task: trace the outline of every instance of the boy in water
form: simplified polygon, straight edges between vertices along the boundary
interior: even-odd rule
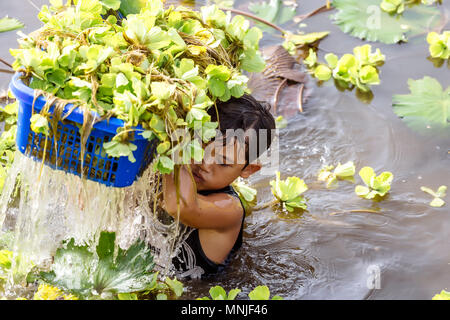
[[[186,166],[181,167],[179,179],[180,191],[180,222],[193,229],[181,247],[181,252],[172,260],[176,268],[180,273],[178,276],[196,278],[221,272],[229,261],[232,254],[241,247],[245,213],[239,197],[230,184],[238,177],[247,178],[261,169],[261,164],[254,161],[269,148],[273,138],[272,131],[275,127],[275,121],[268,108],[264,106],[248,94],[240,98],[233,98],[225,102],[217,104],[217,108],[211,107],[208,111],[212,121],[218,121],[220,134],[205,147],[205,156],[201,164],[190,164],[195,184],[193,182]],[[177,203],[176,188],[173,174],[165,174],[163,178],[164,208],[172,217],[177,218]],[[230,136],[230,129],[235,133]]]

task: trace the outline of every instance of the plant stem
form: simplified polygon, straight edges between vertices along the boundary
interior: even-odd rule
[[[4,64],[12,69],[12,65],[7,62],[1,58],[0,57],[0,62]]]
[[[279,200],[275,198],[275,199],[264,204],[258,205],[252,208],[252,211],[257,211],[267,208],[276,204],[280,201]]]
[[[365,209],[358,209],[354,210],[347,210],[343,211],[333,212],[328,215],[332,216],[330,215],[336,215],[338,214],[350,212],[351,213],[374,213],[379,214],[380,212],[375,210]]]
[[[220,8],[220,10],[227,11],[229,11],[233,13],[242,15],[252,19],[256,20],[269,26],[284,34],[286,33],[286,31],[280,27],[266,20],[252,14],[237,9],[229,8]]]

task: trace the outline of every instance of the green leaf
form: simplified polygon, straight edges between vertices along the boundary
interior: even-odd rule
[[[436,79],[426,76],[422,79],[416,80],[411,79],[407,80],[411,94],[393,96],[393,104],[394,112],[412,129],[422,133],[430,132],[434,134],[438,133],[447,136],[450,134],[450,86],[444,91],[441,85]]]
[[[227,295],[225,290],[220,286],[215,286],[211,288],[210,288],[209,292],[211,297],[214,299],[212,300],[227,300]]]
[[[165,282],[169,287],[175,294],[178,298],[179,297],[183,294],[184,288],[183,283],[182,283],[176,279],[176,277],[173,279],[167,278],[166,277]]]
[[[328,31],[322,32],[315,32],[304,34],[294,34],[288,31],[282,36],[284,37],[286,41],[290,41],[291,42],[297,46],[303,46],[309,44],[311,44],[328,36],[329,32]]]
[[[435,295],[432,299],[433,300],[450,300],[450,292],[448,292],[444,290],[442,290],[441,293]]]
[[[14,18],[10,18],[6,16],[6,17],[0,19],[0,33],[14,30],[19,29],[24,27],[24,24]]]
[[[273,23],[277,25],[281,25],[291,20],[295,16],[296,12],[294,7],[283,4],[281,0],[267,0],[269,1],[255,2],[251,2],[247,8],[257,16],[265,20]],[[263,29],[267,30],[268,28],[265,24],[259,24]]]
[[[327,81],[331,78],[332,74],[332,70],[327,66],[323,64],[319,64],[318,66],[314,68],[314,76],[319,80],[323,81]]]
[[[287,204],[288,208],[294,207],[306,209],[306,204],[305,206],[304,199],[300,195],[308,189],[307,185],[302,180],[297,177],[288,177],[287,179],[283,180],[280,179],[280,172],[276,172],[276,180],[269,181],[271,186],[272,186],[271,190],[273,194],[277,199],[283,203]]]
[[[430,32],[427,36],[427,41],[429,45],[429,50],[431,57],[436,58],[442,59],[446,59],[450,58],[450,31],[443,31],[443,33],[439,34],[435,32]]]
[[[425,192],[433,196],[434,197],[432,201],[431,201],[429,205],[433,207],[440,207],[444,205],[445,203],[446,202],[440,198],[445,197],[447,188],[447,186],[443,185],[441,186],[440,186],[436,192],[434,191],[430,188],[423,186],[420,189]]]
[[[257,286],[256,288],[251,291],[248,295],[251,301],[252,300],[269,300],[270,296],[270,291],[268,287],[266,286]]]
[[[401,41],[407,41],[409,37],[419,34],[435,26],[439,21],[439,9],[434,7],[429,7],[421,5],[414,6],[407,10],[400,16],[394,16],[380,9],[380,0],[368,0],[364,1],[358,0],[333,0],[332,5],[337,9],[337,13],[331,16],[332,20],[341,28],[343,32],[348,33],[355,37],[369,41],[379,41],[388,44],[397,43]]]
[[[117,255],[114,259],[115,237],[115,233],[101,232],[95,255],[89,249],[88,245],[80,246],[75,245],[74,238],[67,242],[64,247],[57,249],[50,272],[41,272],[40,277],[45,281],[55,286],[82,296],[88,297],[94,294],[100,295],[102,293],[128,293],[148,290],[156,285],[156,280],[155,273],[151,272],[154,266],[153,259],[149,248],[141,241],[137,241],[126,250],[118,248]]]
[[[383,172],[377,176],[374,171],[371,167],[363,167],[359,172],[360,176],[366,185],[367,186],[359,186],[361,185],[355,187],[355,193],[359,196],[363,197],[367,199],[372,199],[377,196],[384,197],[390,189],[393,178],[393,174],[390,172]]]
[[[121,0],[101,0],[101,2],[107,9],[118,10],[120,8],[121,4]]]
[[[41,134],[48,136],[50,128],[49,127],[49,123],[46,117],[43,116],[39,114],[34,114],[30,119],[30,126],[32,131],[36,133]]]
[[[105,151],[109,156],[118,158],[124,156],[128,157],[129,161],[131,162],[135,162],[136,160],[134,157],[133,152],[137,149],[136,145],[130,142],[122,142],[114,140],[111,141],[105,143],[104,142],[103,147]]]

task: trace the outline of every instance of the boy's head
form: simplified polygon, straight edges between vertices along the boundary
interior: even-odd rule
[[[215,139],[208,144],[205,149],[205,155],[202,164],[192,164],[192,169],[198,190],[209,190],[220,189],[230,184],[239,176],[246,178],[261,169],[261,164],[255,161],[270,147],[273,137],[273,131],[276,125],[268,104],[259,102],[250,95],[245,95],[239,98],[232,98],[225,102],[218,103],[217,108],[211,107],[208,112],[211,117],[211,121],[219,122],[219,132]]]

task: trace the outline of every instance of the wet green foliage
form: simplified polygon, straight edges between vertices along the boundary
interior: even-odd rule
[[[388,193],[391,188],[391,184],[394,176],[391,172],[386,171],[377,176],[374,171],[371,167],[363,167],[359,172],[359,174],[365,185],[365,186],[360,185],[356,186],[355,191],[357,195],[366,199],[373,199],[376,197],[384,197]]]
[[[394,111],[408,126],[417,131],[423,133],[438,134],[446,137],[450,132],[450,86],[445,91],[436,79],[426,76],[423,79],[415,80],[409,78],[408,83],[411,94],[399,95],[393,95],[393,105]]]
[[[40,272],[39,277],[44,281],[57,287],[81,297],[104,296],[120,293],[127,293],[148,290],[156,286],[157,273],[153,271],[154,264],[152,255],[145,243],[138,241],[126,250],[117,247],[117,255],[115,255],[115,233],[102,232],[94,254],[87,245],[79,246],[75,244],[74,239],[67,241],[62,248],[58,249],[54,257],[54,261],[49,272]]]
[[[371,45],[367,44],[366,45],[355,47],[352,54],[345,54],[339,58],[334,53],[329,53],[325,55],[326,64],[318,62],[316,52],[312,49],[309,50],[309,54],[304,62],[308,67],[312,75],[321,81],[327,81],[333,77],[339,84],[342,88],[351,88],[355,87],[364,92],[370,92],[370,86],[380,85],[379,72],[377,67],[383,64],[385,60],[385,56],[378,49],[373,53]]]
[[[43,6],[39,18],[45,25],[30,36],[19,38],[20,49],[10,50],[16,60],[13,65],[15,70],[24,72],[30,80],[30,87],[45,92],[48,99],[51,95],[80,106],[84,112],[95,111],[101,119],[113,117],[124,120],[124,126],[111,141],[105,145],[105,151],[112,157],[127,156],[133,163],[136,146],[132,142],[134,135],[139,134],[150,140],[157,138],[160,142],[157,150],[159,156],[154,168],[162,173],[172,172],[173,163],[169,156],[181,151],[184,164],[202,156],[202,145],[168,140],[177,129],[185,129],[194,137],[194,123],[201,128],[200,136],[204,143],[214,137],[217,124],[212,122],[206,111],[218,100],[225,101],[233,97],[241,97],[247,90],[247,77],[241,72],[260,72],[266,65],[259,52],[259,42],[263,33],[256,27],[250,28],[249,22],[243,16],[237,15],[232,18],[214,6],[203,6],[199,12],[181,7],[170,7],[165,10],[159,0],[147,1],[138,13],[129,15],[119,22],[116,15],[107,15],[118,7],[119,1],[79,0],[74,7],[55,0],[51,2],[51,7]],[[35,132],[47,134],[50,128],[41,117],[48,117],[44,108],[40,115],[33,115],[32,128]],[[200,148],[200,153],[191,151]]]
[[[23,23],[14,18],[4,17],[5,18],[0,18],[0,33],[14,30],[19,29],[24,27]]]
[[[363,1],[357,0],[335,0],[331,3],[338,11],[332,16],[332,20],[341,28],[343,32],[348,33],[355,37],[369,41],[377,41],[388,44],[393,44],[402,41],[407,41],[409,37],[419,34],[438,23],[439,19],[439,10],[434,7],[430,7],[422,4],[418,5],[413,5],[400,15],[396,15],[390,14],[380,8],[380,0],[367,0]],[[396,5],[395,10],[398,10]]]

